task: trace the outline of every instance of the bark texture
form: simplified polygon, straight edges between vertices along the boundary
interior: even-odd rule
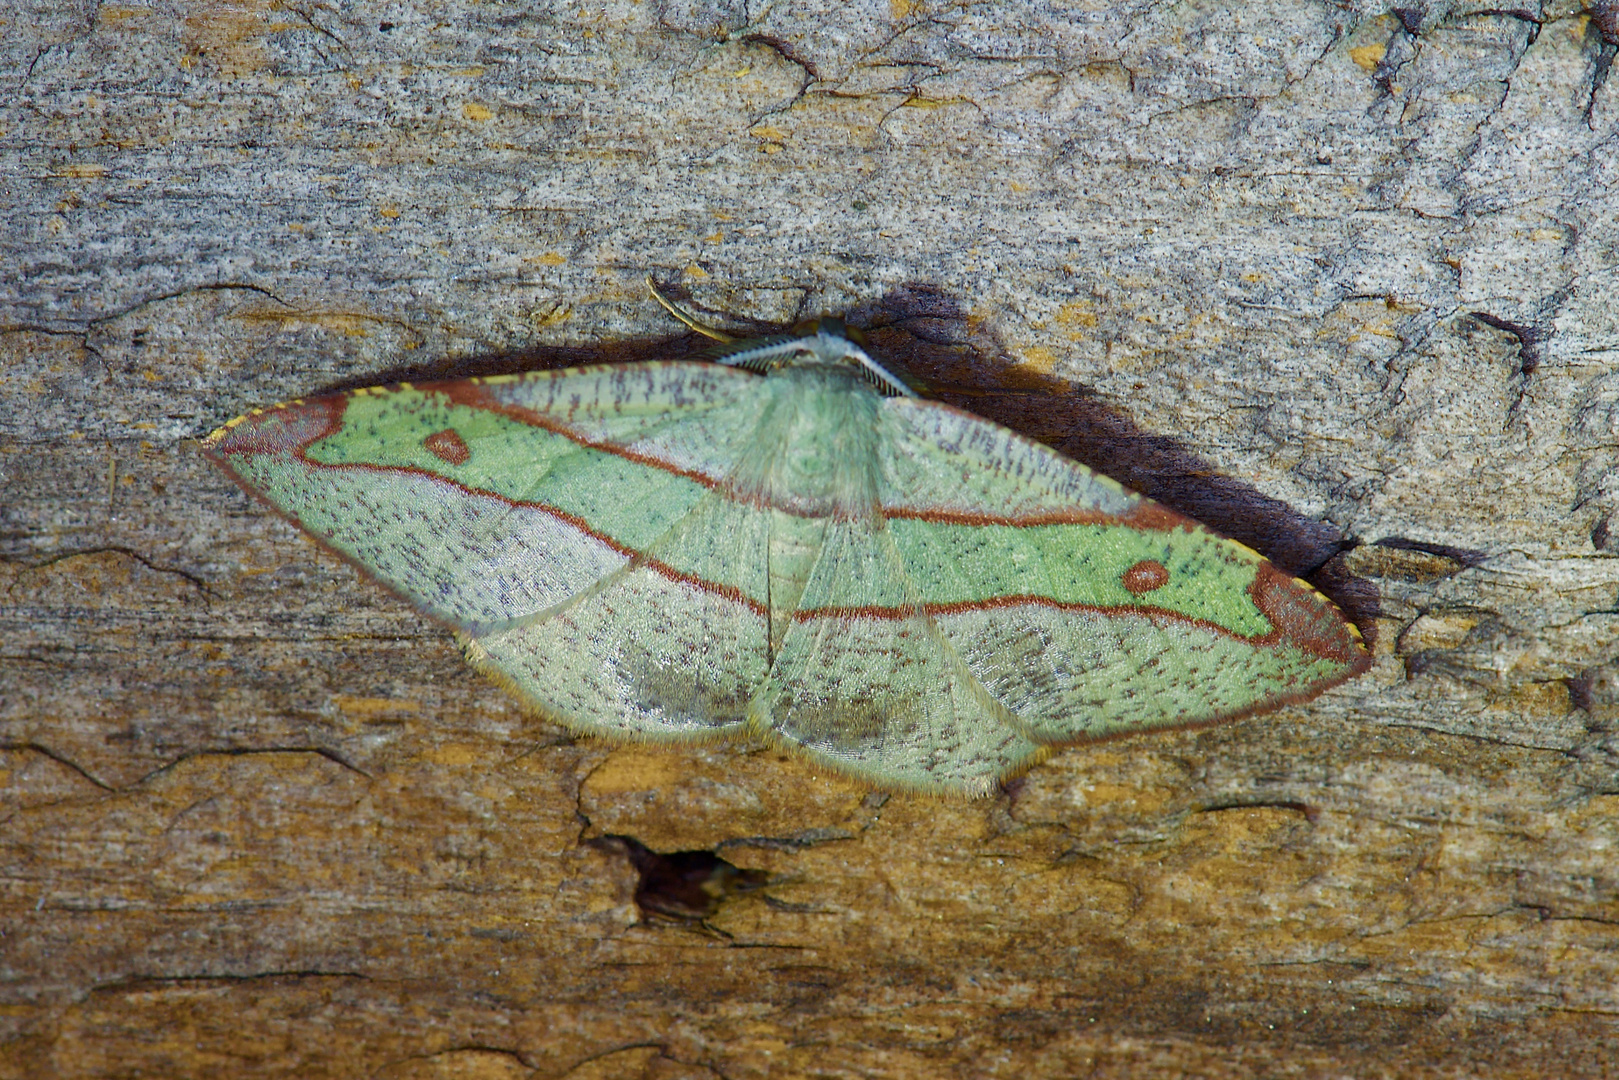
[[[1619,1032],[1619,287],[1619,16],[1611,3],[1389,7],[1364,3],[682,2],[564,3],[22,0],[0,48],[0,1076],[472,1077],[1606,1075]],[[953,400],[1043,439],[1314,577],[1376,638],[1375,670],[1309,705],[1213,729],[1164,733],[1068,750],[981,803],[874,794],[757,747],[617,748],[528,716],[465,668],[448,636],[248,500],[196,453],[195,438],[256,404],[373,381],[679,353],[691,343],[644,294],[648,271],[737,329],[838,312],[871,329],[876,350]]]

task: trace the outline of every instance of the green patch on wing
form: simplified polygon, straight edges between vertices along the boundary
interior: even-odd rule
[[[644,550],[691,510],[710,488],[685,476],[582,445],[562,434],[491,411],[454,403],[442,395],[403,389],[354,394],[349,398],[339,430],[310,446],[305,457],[320,465],[414,469],[438,475],[472,490],[493,494],[512,501],[539,504],[583,522],[593,531],[629,549]],[[448,462],[428,448],[427,439],[445,430],[454,431],[471,451],[462,464]]]
[[[1034,596],[1065,604],[1162,610],[1210,622],[1242,637],[1260,636],[1273,630],[1248,593],[1259,558],[1233,542],[1199,530],[1155,531],[1126,526],[1061,524],[1030,526],[934,523],[918,519],[893,519],[887,524],[905,566],[930,605],[984,603],[1003,597]],[[1161,564],[1168,574],[1166,583],[1139,597],[1126,587],[1125,575],[1136,564],[1148,560]]]

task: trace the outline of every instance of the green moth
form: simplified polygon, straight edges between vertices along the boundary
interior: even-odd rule
[[[471,662],[536,711],[584,732],[626,739],[684,741],[751,735],[881,787],[982,795],[1065,744],[1147,729],[1236,718],[1308,699],[1368,668],[1362,640],[1329,600],[1251,551],[1000,425],[916,395],[829,319],[800,336],[732,344],[712,362],[656,361],[369,389],[282,404],[234,420],[208,437],[204,451],[248,488],[318,539],[455,630]]]

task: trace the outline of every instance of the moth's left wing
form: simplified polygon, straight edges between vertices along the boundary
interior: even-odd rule
[[[474,662],[552,716],[604,734],[661,736],[717,733],[740,722],[743,706],[762,673],[767,648],[762,586],[736,578],[762,566],[762,552],[749,549],[758,523],[716,490],[757,435],[759,377],[719,365],[652,362],[368,390],[287,404],[247,415],[211,436],[204,449],[247,487],[327,545],[462,634]]]

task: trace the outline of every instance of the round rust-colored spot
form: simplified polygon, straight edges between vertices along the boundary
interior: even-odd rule
[[[458,433],[452,429],[446,429],[427,436],[423,442],[425,448],[442,460],[453,465],[464,465],[470,458],[470,449]]]
[[[1152,560],[1141,560],[1131,567],[1121,576],[1121,583],[1133,595],[1142,596],[1166,585],[1170,577],[1167,569],[1159,562]]]

